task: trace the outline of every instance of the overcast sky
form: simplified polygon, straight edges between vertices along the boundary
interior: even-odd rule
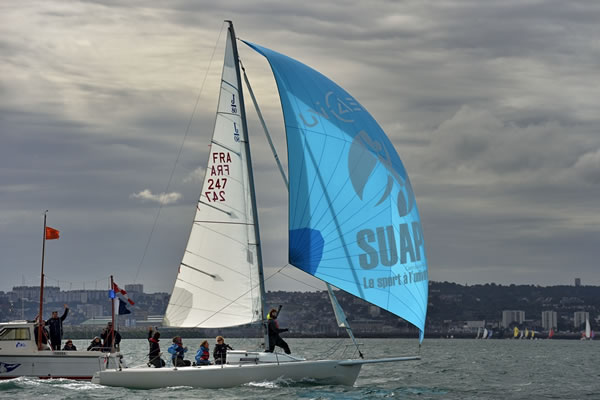
[[[0,291],[22,284],[39,285],[44,210],[48,209],[48,225],[61,231],[61,238],[47,243],[46,262],[47,283],[67,289],[105,289],[112,273],[117,283],[143,283],[147,292],[171,291],[193,218],[214,121],[225,38],[223,19],[234,20],[237,36],[289,55],[324,73],[351,93],[377,119],[394,144],[410,176],[421,215],[429,262],[430,280],[464,283],[571,284],[576,276],[585,284],[600,285],[600,44],[600,3],[571,1],[301,1],[169,1],[2,1],[0,14]],[[248,109],[267,277],[287,263],[287,194],[250,103]],[[281,111],[270,68],[262,57],[240,43],[240,53],[283,161],[286,153]],[[289,266],[267,282],[267,289],[311,290],[323,286]]]

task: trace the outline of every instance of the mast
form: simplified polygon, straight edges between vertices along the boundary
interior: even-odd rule
[[[244,143],[247,155],[246,159],[248,171],[251,196],[251,203],[254,220],[254,227],[256,242],[258,270],[261,296],[260,312],[264,330],[264,339],[265,349],[269,349],[268,332],[265,315],[265,295],[264,276],[262,254],[261,244],[259,231],[258,212],[255,189],[249,140],[249,133],[247,127],[247,121],[243,94],[242,83],[239,65],[239,58],[235,33],[232,21],[226,20],[229,25],[229,29],[233,54],[235,62],[236,75],[239,92],[240,113],[243,131],[247,134]]]
[[[44,214],[43,240],[42,252],[41,271],[40,296],[39,308],[38,321],[38,350],[42,350],[42,335],[43,327],[42,323],[43,319],[43,304],[44,282],[44,263],[45,253],[46,231],[46,226],[47,214],[48,210],[46,210]]]
[[[111,299],[111,329],[110,333],[111,337],[110,352],[113,353],[115,352],[115,336],[114,332],[115,328],[115,299],[116,295],[114,295]],[[110,284],[111,292],[111,296],[114,292],[114,282],[113,275],[111,275],[110,278],[111,283]]]

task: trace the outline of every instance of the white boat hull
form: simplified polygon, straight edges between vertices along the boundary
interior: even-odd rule
[[[10,379],[23,376],[42,378],[61,378],[83,380],[90,380],[95,373],[103,369],[107,366],[112,367],[116,366],[116,359],[113,355],[109,358],[108,354],[104,354],[97,352],[49,351],[44,351],[31,354],[0,354],[0,379]]]
[[[93,351],[62,351],[38,350],[37,345],[34,340],[34,323],[26,321],[14,321],[0,324],[0,331],[5,337],[0,342],[0,379],[10,379],[24,376],[42,378],[61,378],[85,380],[90,380],[95,372],[107,368],[113,368],[117,366],[117,361],[120,356],[117,352],[112,354]]]
[[[135,368],[119,370],[111,369],[97,372],[92,379],[93,383],[105,385],[141,389],[149,389],[173,386],[187,386],[205,388],[222,388],[233,387],[252,382],[274,381],[280,379],[298,382],[313,382],[327,384],[353,385],[360,371],[362,364],[343,365],[341,360],[321,360],[319,361],[304,361],[280,363],[250,364],[234,364],[169,368]]]

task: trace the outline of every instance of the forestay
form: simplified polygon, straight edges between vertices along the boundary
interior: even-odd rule
[[[173,291],[166,312],[164,323],[169,326],[184,327],[226,327],[261,321],[261,295],[259,279],[259,263],[256,244],[255,219],[252,208],[247,159],[246,133],[243,129],[239,82],[231,35],[228,30],[228,34],[218,107],[207,168],[194,221]]]
[[[360,103],[347,92],[322,74],[291,58],[258,45],[246,43],[267,58],[273,71],[279,91],[287,134],[289,181],[289,263],[339,288],[398,315],[418,327],[423,338],[427,304],[428,280],[426,255],[420,219],[411,185],[403,165],[394,147],[379,125]]]

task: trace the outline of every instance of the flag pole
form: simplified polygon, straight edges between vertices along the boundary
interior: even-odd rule
[[[44,282],[44,263],[45,253],[46,231],[46,225],[47,215],[48,209],[44,213],[43,241],[42,250],[41,272],[40,293],[39,311],[38,318],[38,350],[42,350],[42,345],[43,341],[42,336],[43,324],[42,326],[43,316],[43,304]]]
[[[115,338],[114,333],[115,325],[115,314],[114,310],[115,306],[115,300],[116,294],[111,300],[111,311],[112,315],[111,334],[111,353],[114,353],[115,349]],[[110,276],[111,280],[111,290],[114,291],[114,284],[113,275]]]

